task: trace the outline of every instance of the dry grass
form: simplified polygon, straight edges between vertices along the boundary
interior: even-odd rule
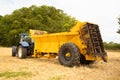
[[[97,62],[97,63],[85,66],[75,67],[71,68],[62,66],[59,64],[58,60],[54,59],[46,59],[34,58],[22,59],[22,60],[15,57],[11,57],[11,48],[2,48],[1,46],[0,51],[0,73],[11,72],[24,72],[32,74],[28,76],[18,76],[7,78],[3,76],[4,77],[0,77],[0,80],[120,80],[120,52],[116,51],[106,51],[108,52],[108,56],[109,58],[108,63],[101,62]]]

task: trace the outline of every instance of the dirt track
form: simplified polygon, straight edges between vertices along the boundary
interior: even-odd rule
[[[85,66],[75,67],[71,68],[67,67],[65,67],[59,64],[58,60],[48,59],[33,58],[23,59],[22,60],[15,57],[11,57],[11,48],[0,48],[0,73],[8,72],[18,72],[22,71],[31,73],[31,75],[26,77],[22,76],[8,78],[4,77],[0,77],[0,80],[120,80],[120,52],[116,51],[117,52],[111,51],[107,51],[109,59],[107,64],[101,61],[102,62],[97,62],[97,63]]]

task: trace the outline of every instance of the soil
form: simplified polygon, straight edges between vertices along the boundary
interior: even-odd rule
[[[108,57],[108,62],[106,63],[102,61],[96,62],[93,64],[87,65],[76,67],[71,67],[73,68],[63,66],[61,65],[60,64],[57,59],[47,59],[35,58],[19,59],[16,57],[12,57],[11,54],[11,48],[0,47],[0,73],[9,72],[20,72],[22,71],[27,72],[31,74],[30,76],[20,76],[8,78],[4,77],[5,76],[1,77],[0,76],[0,80],[120,80],[120,51],[107,51]]]

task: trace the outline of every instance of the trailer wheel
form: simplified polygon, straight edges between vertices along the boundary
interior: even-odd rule
[[[61,64],[65,66],[73,67],[74,66],[78,66],[80,63],[80,55],[79,48],[73,43],[66,43],[62,45],[59,51],[59,59],[58,57],[60,64]]]
[[[23,47],[20,45],[18,48],[18,53],[17,54],[18,58],[22,59],[27,57],[27,48]]]
[[[15,57],[17,52],[17,46],[12,46],[12,57]]]

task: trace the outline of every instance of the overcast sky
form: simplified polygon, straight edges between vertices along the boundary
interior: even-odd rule
[[[57,8],[57,9],[61,9],[66,13],[69,15],[73,16],[74,17],[80,21],[86,21],[94,23],[99,25],[100,26],[100,30],[102,35],[103,41],[109,42],[112,41],[119,43],[120,43],[120,34],[117,34],[116,31],[117,31],[119,27],[118,23],[118,19],[116,18],[120,17],[120,0],[0,0],[0,15],[5,16],[3,15],[10,14],[16,9],[19,9],[23,7],[28,7],[32,5],[40,6],[43,5],[53,6]]]

